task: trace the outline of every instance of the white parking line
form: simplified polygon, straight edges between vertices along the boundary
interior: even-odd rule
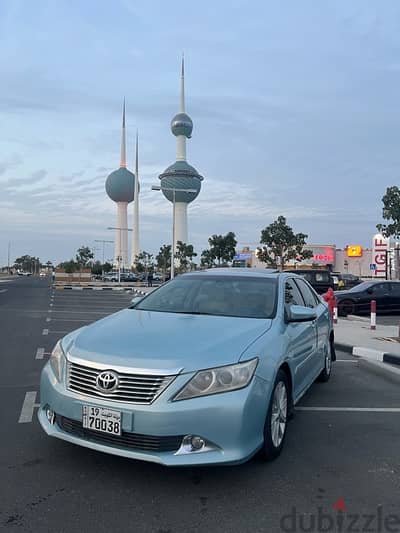
[[[346,359],[336,359],[335,363],[336,362],[353,363],[357,364],[358,363],[360,362],[358,360]]]
[[[48,329],[43,329],[42,335],[48,335],[49,331]]]
[[[8,289],[2,289],[1,288],[0,293],[4,293],[8,291]]]
[[[349,407],[295,407],[296,411],[308,411],[331,412],[365,412],[378,413],[376,412],[383,413],[400,413],[400,407],[374,408]]]
[[[41,347],[39,349],[38,347],[36,354],[35,359],[43,359],[43,357],[45,353],[45,348]]]
[[[47,317],[46,320],[46,322],[50,322],[51,320],[51,318]]]
[[[18,422],[19,423],[27,423],[32,422],[33,415],[34,409],[40,406],[40,404],[36,403],[37,392],[35,391],[25,393],[25,398],[23,404]]]

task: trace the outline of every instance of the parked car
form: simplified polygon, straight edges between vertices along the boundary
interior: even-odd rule
[[[334,289],[334,281],[329,271],[324,269],[288,269],[284,271],[297,274],[301,276],[308,281],[308,282],[314,289],[318,294],[324,294],[330,288]]]
[[[363,282],[359,277],[352,274],[349,274],[345,273],[341,275],[342,281],[343,279],[345,289],[349,289]]]
[[[337,299],[338,313],[341,316],[346,316],[349,314],[361,314],[370,312],[371,300],[375,300],[377,313],[382,312],[400,312],[400,281],[367,281],[359,284],[348,290],[339,291],[335,293]]]
[[[265,270],[221,268],[181,275],[134,303],[131,307],[70,333],[58,341],[41,375],[39,418],[41,426],[48,435],[103,452],[169,465],[198,465],[244,462],[258,452],[266,459],[276,458],[283,448],[288,422],[295,405],[316,379],[328,381],[335,357],[332,321],[327,306],[303,278],[287,273],[270,273]]]
[[[138,281],[138,279],[136,275],[134,273],[130,272],[126,273],[125,271],[125,273],[121,273],[121,274],[120,278],[121,282],[134,282]]]
[[[33,274],[30,272],[25,271],[19,270],[21,271],[17,271],[17,275],[22,276],[30,276]]]

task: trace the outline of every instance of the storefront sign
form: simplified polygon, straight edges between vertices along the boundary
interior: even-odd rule
[[[389,239],[385,238],[382,234],[377,234],[373,236],[372,249],[373,249],[372,260],[376,266],[374,270],[374,277],[386,277],[387,269],[387,259],[389,248]]]

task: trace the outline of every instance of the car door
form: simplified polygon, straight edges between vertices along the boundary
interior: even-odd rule
[[[376,301],[376,307],[377,313],[381,312],[390,311],[391,303],[390,287],[390,283],[381,282],[383,283],[377,283],[372,285],[368,291],[369,297],[369,301],[374,300]]]
[[[319,297],[308,283],[301,279],[296,280],[296,284],[298,285],[306,306],[314,310],[317,315],[317,319],[311,324],[315,327],[316,339],[317,337],[316,348],[314,355],[312,368],[310,368],[310,381],[313,382],[316,375],[318,375],[324,365],[325,359],[325,350],[327,339],[329,338],[330,328],[329,310],[321,301]]]
[[[400,282],[392,282],[388,285],[390,285],[390,311],[398,313],[400,310]]]
[[[309,376],[315,364],[314,359],[317,346],[317,337],[315,324],[310,321],[308,322],[290,322],[286,324],[286,335],[288,344],[287,349],[293,376],[293,386],[295,401],[302,395],[309,385]],[[305,303],[300,291],[293,278],[288,278],[285,282],[285,308],[288,312],[291,305],[300,305],[304,307]]]
[[[315,364],[315,372],[318,374],[325,364],[325,352],[326,344],[329,338],[331,325],[329,308],[323,303],[318,295],[309,284],[302,280],[296,280],[303,298],[306,306],[316,310],[317,318],[314,323],[316,328],[317,339],[317,343],[314,362]]]

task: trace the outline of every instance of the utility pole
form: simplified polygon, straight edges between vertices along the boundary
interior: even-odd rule
[[[11,241],[8,241],[8,258],[7,263],[8,267],[7,268],[8,274],[10,274],[10,255],[11,245]]]

